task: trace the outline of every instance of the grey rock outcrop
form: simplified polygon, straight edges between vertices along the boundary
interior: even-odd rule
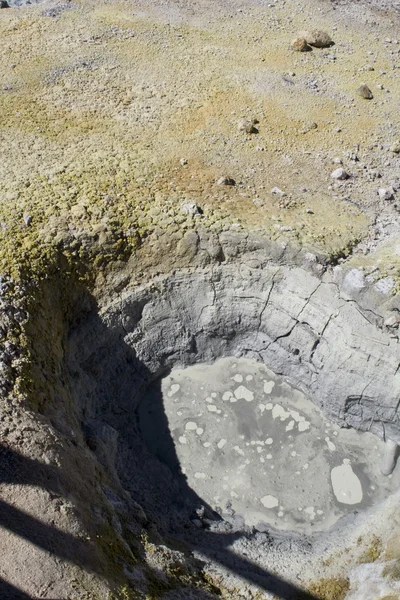
[[[74,355],[94,362],[100,350],[107,367],[104,376],[110,378],[119,368],[119,357],[110,343],[104,350],[104,331],[118,342],[122,335],[125,344],[130,347],[137,360],[137,390],[130,389],[129,395],[137,400],[145,386],[173,366],[213,361],[217,358],[230,355],[253,357],[263,362],[274,371],[287,377],[290,382],[304,391],[339,425],[376,433],[382,437],[400,441],[398,406],[400,394],[399,352],[397,336],[382,323],[391,313],[387,308],[391,301],[376,286],[368,287],[361,272],[356,270],[346,274],[336,270],[321,279],[298,267],[265,266],[260,268],[231,264],[158,278],[149,285],[122,292],[115,300],[103,308],[100,319],[93,323],[87,322],[75,340]],[[92,400],[93,418],[109,399],[102,399],[96,391]],[[82,373],[77,365],[73,368]],[[146,372],[144,379],[139,373]]]

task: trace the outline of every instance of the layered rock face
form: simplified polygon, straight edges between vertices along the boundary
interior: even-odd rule
[[[148,375],[133,394],[139,397],[143,386],[176,364],[185,365],[201,362],[211,362],[222,356],[248,356],[257,358],[305,392],[338,424],[376,433],[382,437],[400,441],[397,409],[400,390],[399,358],[397,336],[383,323],[396,309],[397,302],[380,292],[378,286],[369,287],[360,282],[360,272],[350,271],[340,283],[341,270],[334,270],[320,278],[302,269],[268,265],[256,268],[240,263],[209,268],[193,273],[180,273],[160,278],[150,285],[124,292],[110,304],[102,309],[98,327],[117,341],[121,339],[131,350],[140,371],[143,367]],[[96,352],[96,344],[87,344],[86,334],[75,351],[75,361],[84,361]],[[108,343],[109,353],[103,360],[107,378],[119,365],[112,358],[114,349]],[[92,334],[90,321],[86,326],[90,336],[98,335],[95,320]],[[100,409],[105,400],[96,396]],[[101,332],[97,339],[102,346]]]

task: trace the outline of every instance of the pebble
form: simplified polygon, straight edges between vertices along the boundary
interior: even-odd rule
[[[400,180],[399,178],[395,178],[397,179],[391,181],[390,183],[391,187],[395,192],[400,191]]]
[[[299,37],[304,38],[309,45],[319,48],[324,48],[329,47],[333,45],[333,41],[330,36],[326,32],[319,30],[314,30],[310,31],[303,31],[299,32]]]
[[[258,129],[254,126],[258,124],[258,119],[242,119],[238,124],[238,130],[240,131],[244,131],[249,134],[251,134],[258,133]]]
[[[185,158],[181,158],[180,160],[180,164],[183,166],[187,165],[188,164],[188,160]]]
[[[357,88],[356,93],[363,98],[368,100],[373,99],[373,95],[369,87],[365,84],[364,84]]]
[[[381,174],[376,170],[372,170],[374,169],[368,171],[368,177],[373,181],[378,178],[381,178]]]
[[[390,151],[396,153],[400,153],[400,140],[395,142],[390,146]]]
[[[217,182],[218,185],[233,186],[237,185],[236,184],[235,180],[233,178],[225,176],[222,176]]]
[[[378,191],[379,198],[382,200],[390,200],[393,198],[393,194],[392,190],[385,188],[379,188]]]
[[[400,323],[400,319],[399,315],[395,314],[393,314],[385,320],[384,323],[385,326],[390,328],[393,327],[398,327]]]
[[[349,174],[342,168],[338,168],[331,173],[331,177],[338,180],[345,180],[349,178]]]
[[[271,193],[274,194],[280,195],[281,197],[286,196],[286,193],[278,188],[279,187],[274,187],[273,189],[272,187]]]
[[[256,198],[252,201],[255,206],[260,208],[264,206],[265,202],[261,199],[260,198]]]
[[[312,49],[311,48],[308,44],[305,38],[299,37],[300,38],[296,38],[291,41],[291,48],[295,51],[300,52],[304,52],[309,51]]]
[[[198,206],[194,203],[182,203],[181,208],[182,211],[189,215],[201,215],[201,211]]]
[[[301,131],[303,134],[307,133],[318,128],[318,124],[313,121],[310,121],[306,123],[304,127]]]
[[[31,224],[32,220],[32,217],[30,215],[26,214],[24,214],[23,217],[25,224],[27,227]]]

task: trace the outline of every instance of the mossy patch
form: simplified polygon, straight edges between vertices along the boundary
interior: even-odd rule
[[[382,575],[387,578],[391,580],[400,581],[400,559],[396,560],[386,564],[383,570]]]
[[[370,563],[374,562],[379,559],[382,553],[382,543],[381,539],[377,536],[373,535],[371,539],[368,543],[367,547],[361,555],[357,561],[361,564],[366,563]],[[358,543],[361,544],[362,542],[362,538],[359,538]]]
[[[326,579],[322,579],[308,586],[308,591],[322,600],[343,600],[349,590],[349,580],[342,578],[328,578]],[[301,595],[298,599],[301,600]]]

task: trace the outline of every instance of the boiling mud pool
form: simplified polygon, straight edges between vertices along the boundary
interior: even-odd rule
[[[379,472],[385,444],[371,434],[342,429],[329,422],[311,401],[261,364],[247,359],[224,358],[211,365],[199,365],[183,369],[175,369],[160,383],[164,406],[180,466],[190,487],[207,503],[224,517],[240,525],[254,526],[262,532],[269,524],[279,529],[309,532],[326,529],[349,512],[362,510],[385,498],[400,485],[400,468],[386,478]]]

